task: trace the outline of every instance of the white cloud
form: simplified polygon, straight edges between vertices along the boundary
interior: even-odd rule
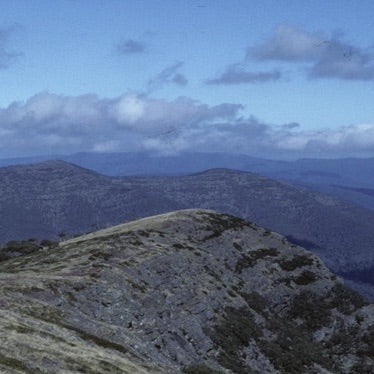
[[[133,124],[144,116],[145,110],[145,102],[141,98],[133,94],[125,95],[120,98],[114,105],[112,109],[113,114],[118,123],[122,124]]]
[[[129,93],[116,98],[100,99],[95,95],[86,95],[74,97],[45,93],[40,93],[23,102],[14,102],[7,107],[0,109],[0,147],[4,155],[41,154],[52,151],[61,153],[93,150],[100,151],[120,150],[124,151],[141,149],[149,146],[151,137],[156,138],[176,129],[183,129],[195,124],[209,123],[226,118],[234,118],[243,106],[235,104],[223,104],[216,106],[209,106],[198,102],[186,97],[181,97],[173,101],[169,101],[161,99],[152,99],[146,96]],[[174,147],[181,148],[179,139],[173,139]]]
[[[322,35],[309,33],[305,31],[286,25],[279,25],[274,31],[273,35],[268,39],[256,46],[248,49],[247,57],[254,57],[259,60],[263,60],[304,61],[313,61],[321,57],[325,53],[328,48],[328,42]]]
[[[348,80],[374,80],[374,58],[366,50],[343,41],[340,35],[336,36],[326,36],[320,33],[313,33],[287,25],[279,25],[270,37],[257,45],[248,49],[247,56],[249,60],[253,59],[261,61],[282,61],[292,63],[304,63],[307,69],[309,77],[314,78],[336,78]]]
[[[347,156],[354,155],[365,155],[374,154],[374,123],[372,124],[359,124],[348,126],[340,127],[336,129],[330,129],[315,131],[279,132],[275,138],[275,146],[281,149],[289,151],[299,151],[317,154],[321,152],[326,155],[334,156],[338,154],[340,155],[346,153]]]
[[[183,151],[208,151],[242,153],[264,157],[275,157],[279,155],[291,157],[374,156],[374,123],[368,123],[315,131],[306,131],[297,123],[274,125],[264,123],[254,117],[244,118],[241,114],[242,105],[226,103],[214,106],[210,106],[186,97],[181,97],[172,101],[150,98],[144,95],[126,94],[116,98],[101,99],[94,95],[86,95],[74,97],[45,93],[40,93],[23,102],[16,102],[0,110],[0,141],[1,157],[24,155],[54,153],[68,153],[82,151],[97,151],[101,152],[150,150],[162,153],[173,153]]]

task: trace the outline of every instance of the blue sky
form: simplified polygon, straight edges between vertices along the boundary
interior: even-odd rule
[[[1,1],[0,26],[0,157],[50,153],[68,153],[80,151],[121,151],[148,150],[165,153],[193,150],[237,152],[270,157],[319,157],[374,156],[374,1],[314,1],[177,0],[59,0],[27,0]]]

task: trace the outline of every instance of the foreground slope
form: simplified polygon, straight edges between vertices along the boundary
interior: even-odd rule
[[[206,210],[185,210],[144,219],[103,230],[63,242],[54,250],[37,252],[0,263],[0,371],[7,373],[41,372],[138,373],[179,373],[217,373],[369,373],[374,364],[374,307],[366,303],[360,296],[349,290],[311,253],[288,242],[284,237],[239,218]]]

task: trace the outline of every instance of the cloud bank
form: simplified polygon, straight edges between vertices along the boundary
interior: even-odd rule
[[[272,70],[253,71],[249,68],[254,63],[287,63],[303,69],[309,79],[325,79],[332,78],[344,80],[352,80],[369,81],[374,80],[374,55],[370,48],[365,49],[343,41],[341,35],[334,35],[329,37],[321,33],[313,33],[288,25],[279,25],[268,38],[257,44],[248,48],[244,59],[240,62],[231,64],[225,67],[224,71],[214,78],[208,79],[204,83],[211,85],[230,85],[262,83],[280,80],[282,75],[280,66]]]
[[[5,108],[0,108],[0,141],[1,157],[79,152],[84,151],[124,152],[149,150],[160,153],[175,153],[183,151],[204,151],[242,153],[262,157],[321,157],[374,156],[374,123],[360,124],[324,130],[306,131],[296,122],[276,125],[267,124],[252,116],[247,118],[242,116],[242,104],[224,103],[214,106],[204,104],[187,97],[181,97],[171,101],[130,93],[114,98],[100,98],[96,95],[66,96],[47,93],[40,93],[23,102],[15,102]]]
[[[340,35],[328,37],[319,33],[312,33],[287,25],[279,25],[270,37],[257,45],[253,47],[248,48],[247,55],[247,60],[268,61],[280,61],[297,64],[301,63],[306,64],[308,76],[311,78],[337,78],[347,80],[374,80],[374,56],[366,50],[343,41]]]

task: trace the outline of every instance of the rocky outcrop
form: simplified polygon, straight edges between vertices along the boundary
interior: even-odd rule
[[[0,371],[14,373],[32,372],[149,373],[369,373],[374,364],[374,307],[357,294],[344,287],[341,280],[331,273],[317,257],[302,248],[288,242],[284,237],[237,217],[206,210],[185,210],[144,219],[113,227],[62,242],[55,249],[40,250],[0,262]]]

